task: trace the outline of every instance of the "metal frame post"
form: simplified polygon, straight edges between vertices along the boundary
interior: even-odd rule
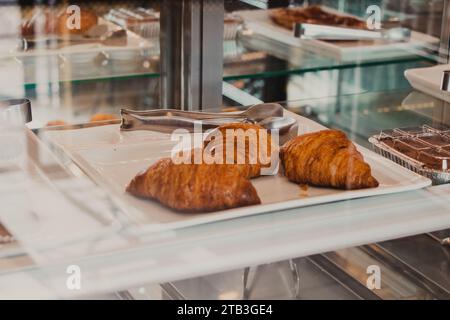
[[[223,30],[224,4],[223,0],[163,0],[161,8],[161,31],[160,36],[161,58],[161,84],[160,99],[162,108],[173,108],[185,110],[200,110],[204,108],[218,108],[222,103],[223,51]]]

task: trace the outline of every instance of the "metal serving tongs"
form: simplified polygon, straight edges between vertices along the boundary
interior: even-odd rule
[[[167,109],[145,110],[142,111],[126,109],[121,110],[122,114],[135,115],[143,117],[154,117],[158,116],[177,117],[181,117],[189,119],[198,120],[225,119],[246,119],[251,122],[257,122],[270,117],[282,117],[284,112],[282,106],[276,103],[264,103],[262,104],[258,104],[251,106],[244,111],[237,113],[232,113],[228,112],[222,113],[202,112],[192,111],[185,111],[174,109]]]
[[[296,23],[294,31],[294,36],[303,39],[330,40],[384,40],[390,42],[408,42],[411,37],[411,30],[406,28],[399,27],[395,28],[378,30],[369,30],[352,28],[331,26],[305,23]]]
[[[268,103],[250,106],[246,111],[238,113],[215,113],[184,111],[172,109],[164,109],[140,111],[125,109],[121,110],[122,121],[121,126],[121,131],[129,131],[146,130],[170,133],[177,129],[184,129],[189,132],[193,132],[197,129],[204,131],[215,128],[223,124],[232,122],[255,123],[260,125],[268,130],[278,130],[280,138],[280,144],[295,135],[297,135],[298,127],[296,120],[292,118],[283,116],[284,110],[281,105],[273,103]]]
[[[283,106],[273,103],[262,104],[254,105],[246,110],[238,113],[214,113],[206,112],[184,111],[172,109],[163,109],[140,111],[125,109],[121,109],[122,122],[121,127],[121,131],[149,130],[167,132],[171,132],[175,129],[183,128],[191,132],[195,130],[195,125],[201,123],[204,130],[216,127],[222,124],[232,122],[241,122],[258,123],[271,117],[283,117]]]

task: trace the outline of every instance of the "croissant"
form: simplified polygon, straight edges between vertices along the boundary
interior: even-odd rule
[[[136,176],[127,187],[126,191],[136,196],[154,199],[158,201],[164,205],[179,211],[194,212],[206,212],[251,205],[260,204],[261,202],[256,190],[248,179],[242,176],[240,172],[228,166],[213,164],[175,164],[171,158],[165,158],[158,161],[144,172]]]
[[[324,130],[299,136],[287,142],[281,149],[280,156],[286,177],[293,182],[301,184],[310,184],[315,186],[330,187],[350,190],[377,187],[379,182],[371,175],[371,168],[364,160],[362,154],[358,152],[355,146],[346,136],[343,132],[336,130]]]
[[[273,149],[271,136],[269,132],[261,126],[256,124],[240,123],[232,123],[219,126],[217,129],[221,134],[222,140],[217,143],[213,138],[215,130],[205,139],[204,147],[206,151],[211,152],[213,156],[217,147],[222,146],[223,164],[227,164],[237,168],[246,178],[254,178],[260,176],[261,172],[261,168],[270,167],[270,157]],[[266,135],[266,141],[262,135],[263,131]],[[264,141],[265,145],[260,144]],[[233,151],[227,152],[228,149]]]

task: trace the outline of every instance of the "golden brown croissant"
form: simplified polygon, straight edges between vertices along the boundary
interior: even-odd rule
[[[203,212],[214,211],[237,207],[252,205],[261,203],[256,191],[250,181],[243,177],[239,171],[234,169],[230,166],[219,165],[215,164],[175,164],[171,158],[165,158],[160,160],[149,168],[144,172],[138,175],[131,181],[126,190],[130,193],[137,196],[154,199],[169,207],[180,211],[197,212]]]
[[[346,136],[343,132],[336,130],[324,130],[318,132],[301,135],[289,141],[282,147],[280,155],[285,174],[289,180],[301,184],[310,184],[316,186],[330,187],[348,190],[377,187],[379,182],[371,175],[371,169],[369,165],[365,163],[362,155],[357,150],[355,146]]]
[[[272,142],[270,133],[262,127],[256,124],[240,123],[230,123],[218,127],[217,130],[221,133],[222,141],[216,142],[212,137],[216,131],[214,131],[206,138],[204,146],[207,152],[214,154],[214,148],[218,146],[222,146],[223,163],[234,166],[247,178],[254,178],[260,176],[262,167],[270,167],[270,158],[273,147],[271,145]],[[261,140],[265,142],[265,146],[261,144],[260,137],[261,136]],[[261,135],[266,133],[266,139]],[[227,152],[227,149],[234,150],[231,152]]]

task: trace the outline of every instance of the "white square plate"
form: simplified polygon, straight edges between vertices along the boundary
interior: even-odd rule
[[[135,232],[162,229],[173,229],[234,218],[337,201],[393,193],[422,188],[430,185],[431,181],[404,168],[362,147],[358,147],[371,167],[374,175],[381,185],[377,188],[347,191],[325,188],[309,187],[305,192],[296,184],[289,182],[283,175],[265,176],[252,180],[262,202],[258,205],[200,214],[178,213],[151,200],[140,199],[125,193],[125,189],[130,180],[139,172],[143,170],[162,157],[170,156],[171,150],[176,143],[170,140],[170,135],[148,131],[120,132],[118,124],[73,130],[58,130],[45,132],[45,137],[52,143],[60,147],[94,180],[112,194],[124,212],[121,222],[130,225]],[[296,118],[299,124],[299,133],[314,132],[325,128],[310,120],[286,111],[286,115]]]

